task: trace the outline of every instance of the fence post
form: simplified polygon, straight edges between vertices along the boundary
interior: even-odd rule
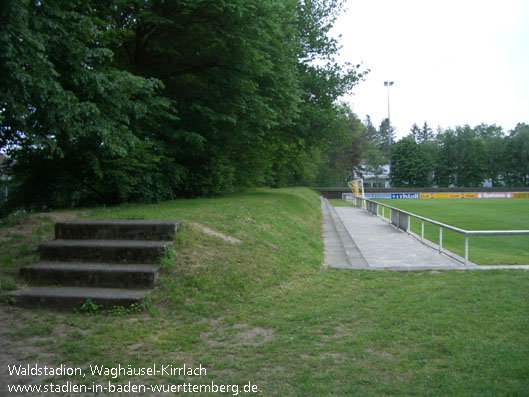
[[[411,217],[410,215],[406,216],[408,217],[407,232],[408,234],[410,233],[411,225]]]
[[[469,235],[467,234],[465,234],[465,266],[469,265],[468,264],[469,246]]]
[[[423,243],[424,235],[424,220],[421,220],[421,243]]]
[[[442,251],[442,226],[440,226],[439,239],[439,253],[443,252]]]

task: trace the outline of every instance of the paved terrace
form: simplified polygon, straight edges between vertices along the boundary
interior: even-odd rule
[[[359,208],[351,207],[333,207],[326,198],[322,198],[323,226],[323,231],[325,250],[325,265],[339,268],[404,271],[417,270],[479,270],[502,269],[524,269],[529,270],[529,266],[479,266],[470,263],[466,266],[462,263],[424,244],[402,231],[397,229],[381,219]]]

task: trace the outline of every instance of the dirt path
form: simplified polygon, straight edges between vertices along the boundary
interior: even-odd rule
[[[49,376],[34,376],[10,375],[9,366],[33,364],[57,366],[53,361],[55,356],[53,349],[54,344],[65,330],[61,326],[56,326],[52,329],[39,320],[39,315],[30,310],[10,306],[0,305],[0,396],[9,395],[7,385],[26,385],[43,383]],[[37,213],[10,220],[0,228],[0,244],[5,243],[4,247],[0,251],[1,255],[7,257],[17,255],[22,245],[27,245],[26,256],[31,257],[34,253],[40,239],[44,240],[53,239],[53,229],[49,226],[56,222],[72,220],[86,214],[86,212],[70,211],[65,212]],[[19,396],[24,395],[17,392]]]
[[[47,377],[45,376],[18,376],[9,374],[9,366],[27,364],[52,365],[51,362],[53,355],[46,351],[49,347],[45,344],[47,337],[24,336],[24,332],[27,328],[27,322],[32,315],[23,309],[0,307],[0,395],[8,395],[7,385],[25,385],[42,383]],[[38,317],[32,320],[38,322]]]

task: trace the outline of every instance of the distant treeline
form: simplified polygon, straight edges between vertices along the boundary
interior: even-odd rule
[[[127,202],[150,202],[180,197],[221,194],[244,186],[308,184],[324,178],[332,160],[329,155],[334,148],[351,147],[354,138],[352,123],[359,123],[349,108],[336,101],[364,77],[359,65],[340,67],[334,59],[339,44],[327,35],[342,7],[340,0],[188,0],[170,1],[152,0],[34,1],[4,0],[0,9],[0,148],[9,158],[10,208],[36,209]]]
[[[414,124],[406,137],[396,141],[393,129],[385,118],[377,129],[369,117],[362,123],[351,113],[350,122],[351,143],[338,142],[329,152],[329,161],[320,168],[317,178],[317,186],[344,186],[353,176],[368,175],[377,179],[387,172],[384,168],[389,164],[388,158],[391,152],[391,176],[392,186],[397,188],[434,187],[481,187],[486,182],[488,186],[529,187],[529,125],[521,123],[506,134],[500,126],[483,124],[473,127],[467,125],[433,131],[426,122],[421,128]]]
[[[438,131],[435,136],[424,124],[429,133],[424,134],[425,127],[421,130],[415,124],[410,134],[393,145],[391,149],[392,169],[392,184],[396,187],[424,187],[437,186],[441,187],[452,186],[465,187],[482,186],[486,180],[491,186],[509,186],[516,187],[529,186],[529,124],[519,124],[507,134],[499,126],[482,124],[473,128],[467,125]]]

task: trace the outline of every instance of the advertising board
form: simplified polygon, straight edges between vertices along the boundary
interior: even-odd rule
[[[477,198],[511,198],[513,197],[513,193],[507,192],[479,192],[481,193],[477,193]]]
[[[390,193],[365,193],[364,196],[365,198],[370,199],[390,199],[392,198],[392,194]]]
[[[467,193],[457,192],[429,193],[384,193],[379,192],[375,193],[365,193],[364,196],[367,199],[442,199],[453,199],[468,198],[473,199],[480,198],[478,199],[487,198],[529,198],[529,192],[471,192]],[[344,193],[343,196],[352,198],[352,193]]]
[[[419,193],[392,193],[391,196],[392,199],[418,199],[419,197]]]
[[[434,198],[437,199],[446,199],[457,198],[461,198],[462,194],[460,193],[434,193]]]

